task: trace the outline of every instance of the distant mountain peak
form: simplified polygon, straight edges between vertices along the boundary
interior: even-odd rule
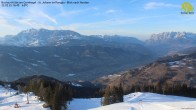
[[[30,29],[24,30],[19,33],[24,33],[22,34],[27,33],[36,32],[38,30],[36,29],[32,28]]]
[[[170,53],[174,53],[180,50],[187,48],[196,46],[196,35],[195,33],[187,32],[162,32],[164,33],[152,34],[150,39],[146,41],[146,43],[154,52],[155,50],[157,54],[158,52],[158,55],[166,54]]]
[[[35,29],[31,28],[33,29],[29,29],[22,31],[16,35],[14,35],[10,37],[8,36],[1,39],[0,38],[0,43],[4,45],[22,46],[47,46],[51,45],[55,46],[58,45],[62,45],[68,42],[69,40],[74,39],[79,39],[83,37],[79,33],[69,30],[56,30],[40,29]]]
[[[143,42],[135,38],[131,37],[122,36],[118,35],[102,35],[104,36],[97,35],[85,36],[87,35],[82,35],[74,31],[68,30],[51,30],[40,28],[42,29],[37,29],[31,28],[33,29],[29,29],[22,31],[16,35],[11,36],[7,36],[3,38],[0,39],[0,44],[4,45],[8,45],[24,47],[51,46],[57,46],[69,44],[78,45],[95,44],[100,43],[104,44],[105,43],[126,43],[133,44],[131,43],[138,44],[143,44]]]
[[[32,28],[30,29],[24,30],[19,33],[20,34],[25,34],[38,33],[44,33],[42,32],[49,33],[53,33],[57,34],[58,33],[65,34],[70,33],[80,35],[80,34],[74,31],[68,30],[50,30],[42,28],[40,29],[36,29]]]
[[[164,33],[152,34],[150,40],[155,41],[156,41],[163,40],[161,41],[167,40],[182,39],[193,38],[195,36],[196,38],[196,34],[188,32],[162,32]]]

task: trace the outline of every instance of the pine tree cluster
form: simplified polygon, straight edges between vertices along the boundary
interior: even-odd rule
[[[123,89],[121,85],[119,87],[113,86],[110,87],[109,85],[105,90],[104,98],[102,103],[103,105],[107,105],[120,102],[123,102]]]
[[[62,107],[65,110],[67,109],[66,104],[67,106],[67,101],[73,100],[72,99],[72,90],[68,85],[59,83],[57,82],[53,82],[47,81],[40,79],[36,80],[30,80],[29,84],[25,86],[24,87],[23,92],[28,93],[28,92],[32,92],[40,98],[40,100],[42,100],[47,103],[52,110],[62,110]]]
[[[174,84],[176,83],[172,84],[168,84],[167,82],[162,83],[158,82],[156,85],[133,85],[130,89],[129,87],[129,91],[126,91],[126,93],[141,92],[149,92],[161,94],[170,95],[183,96],[196,98],[196,88],[188,87],[187,84],[183,83],[183,84],[178,83]]]

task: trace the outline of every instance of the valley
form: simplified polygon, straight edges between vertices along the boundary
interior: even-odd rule
[[[28,108],[45,110],[54,109],[60,109],[59,107],[69,110],[76,110],[80,107],[80,110],[110,110],[114,109],[125,110],[153,110],[152,108],[163,110],[171,109],[176,110],[187,108],[195,109],[196,75],[196,51],[195,38],[196,34],[180,32],[166,32],[158,34],[153,34],[149,40],[141,41],[133,37],[115,35],[111,36],[107,35],[92,35],[86,36],[73,31],[67,30],[28,29],[21,32],[16,35],[9,35],[0,39],[0,81],[2,96],[0,96],[0,109],[11,109],[16,101],[26,110]],[[29,93],[32,104],[25,105],[25,93]],[[12,96],[4,93],[8,90],[4,88],[9,84],[13,92]],[[117,93],[121,95],[124,101],[114,101]],[[108,103],[104,104],[103,100],[107,99],[107,92],[109,96]],[[43,104],[48,105],[43,109]],[[15,94],[20,90],[21,94]]]
[[[179,51],[196,46],[194,42],[195,42],[195,34],[192,33],[168,32],[157,34],[152,35],[150,39],[146,41],[141,41],[133,37],[129,37],[116,35],[111,36],[107,35],[92,35],[86,36],[73,31],[67,30],[58,30],[36,29],[30,29],[22,31],[16,35],[8,35],[0,39],[0,62],[2,62],[0,65],[0,73],[1,77],[0,80],[8,81],[12,81],[24,76],[39,75],[45,75],[57,78],[58,79],[64,81],[84,80],[91,81],[95,80],[96,78],[120,72],[121,71],[131,69],[148,64],[164,56],[175,54]],[[174,43],[167,44],[167,42],[172,42]],[[188,42],[185,44],[182,42]],[[194,53],[194,47],[193,50]]]
[[[185,1],[181,0],[82,0],[78,1],[70,0],[22,0],[1,0],[0,5],[0,110],[196,110],[196,15],[194,14],[196,5],[196,0]]]
[[[140,41],[135,38],[130,37],[112,36],[104,36],[100,37],[96,36],[85,36],[75,32],[66,30],[57,30],[53,31],[44,29],[37,30],[33,29],[23,31],[15,36],[8,36],[0,40],[0,62],[2,62],[0,65],[0,70],[1,80],[12,81],[24,76],[39,75],[45,75],[57,78],[57,79],[65,81],[68,80],[86,80],[90,81],[102,76],[126,69],[135,67],[139,65],[142,65],[154,60],[155,56],[154,56],[152,51],[142,45]]]

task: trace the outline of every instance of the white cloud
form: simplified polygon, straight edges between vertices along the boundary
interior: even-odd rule
[[[15,21],[21,25],[23,25],[25,27],[34,28],[38,29],[43,28],[53,30],[57,28],[54,26],[44,24],[31,19],[25,18],[21,18],[19,19],[15,19]]]
[[[64,26],[61,26],[61,29],[67,29],[76,30],[76,31],[81,29],[83,30],[87,29],[86,30],[90,29],[88,30],[93,30],[106,28],[109,27],[113,29],[113,28],[118,27],[116,28],[120,27],[124,27],[124,25],[129,25],[137,23],[142,20],[147,19],[153,18],[157,18],[166,16],[170,16],[172,14],[167,14],[169,15],[163,15],[159,16],[161,15],[155,16],[146,16],[133,18],[117,19],[112,19],[95,22],[89,23],[75,23]]]
[[[87,12],[88,11],[97,10],[100,8],[94,7],[84,9],[76,10],[67,11],[65,10],[61,7],[59,7],[59,10],[62,12],[58,15],[56,16],[59,17],[59,16],[62,17],[62,16],[65,17],[69,17],[67,16],[71,17],[69,16],[79,15],[79,14]]]
[[[57,24],[57,23],[56,19],[53,18],[48,15],[47,14],[40,11],[38,15],[43,16],[41,17],[45,18],[54,23]]]
[[[150,10],[149,9],[163,8],[165,7],[166,8],[170,7],[177,8],[181,6],[172,4],[167,3],[157,2],[150,2],[146,4],[145,3],[144,9]]]
[[[129,35],[138,35],[138,33],[146,34],[149,34],[147,33],[141,33],[144,31],[142,30],[137,30],[134,29],[134,25],[138,23],[143,20],[148,19],[164,17],[170,16],[173,14],[166,14],[166,15],[148,16],[138,17],[134,18],[118,19],[112,19],[103,21],[88,23],[75,23],[67,25],[61,26],[60,29],[69,30],[71,30],[79,32],[82,34],[88,35],[97,34],[103,34],[101,35],[108,34],[112,34]],[[133,26],[133,27],[131,26],[132,24]],[[140,36],[142,36],[141,34]]]
[[[61,28],[61,29],[78,31],[79,30],[92,30],[90,31],[102,29],[104,28],[104,29],[108,27],[111,27],[112,29],[117,26],[118,27],[122,27],[122,25],[130,25],[136,23],[141,20],[145,18],[143,17],[139,17],[137,18],[121,19],[111,19],[103,21],[88,23],[75,23],[64,26],[59,27]]]
[[[22,18],[28,18],[38,22],[43,22],[41,23],[46,22],[44,23],[49,22],[49,24],[54,24],[52,25],[56,24],[55,25],[59,23],[57,21],[54,15],[53,17],[50,13],[51,8],[55,10],[57,9],[55,6],[55,5],[49,8],[48,5],[44,5],[36,6],[33,5],[33,6],[27,8],[29,9],[25,10],[22,16],[24,17]]]
[[[5,8],[1,8],[0,11],[0,31],[1,29],[0,33],[0,37],[4,37],[6,35],[12,35],[17,33],[22,30],[21,29],[20,27],[13,24],[13,22],[11,22],[13,19],[13,14],[9,12],[10,11],[3,9]]]
[[[55,24],[57,24],[57,23],[56,19],[52,17],[40,10],[38,11],[29,10],[30,14],[29,13],[29,18],[32,18],[37,21],[47,21],[47,20]]]
[[[64,11],[64,10],[57,16],[70,16],[82,13],[84,11],[82,10],[78,10],[68,11]]]
[[[0,9],[0,15],[5,16],[9,16],[8,12],[5,10]]]
[[[39,29],[41,28],[52,29],[50,30],[56,29],[56,27],[52,25],[56,24],[54,25],[58,24],[58,23],[55,18],[54,18],[46,13],[44,13],[48,11],[44,11],[44,7],[38,7],[32,6],[34,7],[30,7],[25,11],[23,11],[19,13],[15,14],[15,11],[9,11],[4,9],[0,9],[0,25],[1,23],[0,30],[0,35],[1,37],[6,35],[9,34],[16,34],[22,30],[29,28],[35,28]],[[48,23],[49,22],[51,23]]]
[[[11,24],[12,23],[9,23],[7,19],[1,16],[0,17],[0,25],[1,23],[0,30],[1,30],[0,33],[1,37],[2,37],[8,34],[10,35],[11,34],[15,34],[20,31],[21,31],[21,28]]]
[[[116,13],[117,11],[118,10],[110,9],[105,12],[107,14]]]

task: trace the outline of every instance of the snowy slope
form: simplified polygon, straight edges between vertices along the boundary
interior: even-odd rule
[[[168,95],[162,95],[151,93],[141,93],[137,92],[139,93],[135,93],[127,95],[124,98],[125,102],[101,107],[93,109],[90,110],[94,110],[129,110],[178,110],[187,109],[196,110],[196,99],[192,98],[181,97]]]
[[[101,107],[101,98],[91,98],[89,99],[73,99],[70,103],[69,105],[68,103],[68,110],[88,110],[88,109],[97,107]]]
[[[190,98],[175,96],[167,95],[163,95],[152,93],[144,93],[136,92],[138,93],[134,93],[127,95],[124,96],[124,102],[122,103],[118,103],[106,106],[101,106],[100,101],[101,103],[101,98],[83,99],[75,99],[68,105],[69,109],[67,110],[180,110],[184,109],[185,110],[187,109],[196,110],[196,99],[194,98]]]
[[[30,104],[26,104],[27,100],[26,102],[26,96],[27,98],[26,94],[15,95],[16,91],[12,90],[10,91],[12,92],[7,92],[9,91],[4,88],[5,87],[0,86],[0,110],[51,110],[47,108],[43,108],[42,105],[45,103],[43,102],[38,100],[38,97],[36,96],[32,93],[29,94],[29,100]],[[16,102],[19,104],[20,108],[14,108],[14,106]]]
[[[136,92],[138,93],[134,93],[127,95],[124,96],[124,102],[120,103],[118,103],[106,106],[101,106],[101,98],[80,99],[73,99],[68,106],[68,110],[187,110],[185,109],[192,110],[196,110],[196,100],[195,98],[191,98],[175,96],[167,95],[163,95],[152,93],[144,93]],[[42,106],[44,102],[39,101],[36,96],[32,93],[29,95],[30,104],[26,104],[26,94],[14,95],[17,92],[13,90],[10,92],[0,85],[0,110],[49,110],[51,109],[43,108]],[[22,108],[14,108],[14,104],[17,102],[21,107]]]

